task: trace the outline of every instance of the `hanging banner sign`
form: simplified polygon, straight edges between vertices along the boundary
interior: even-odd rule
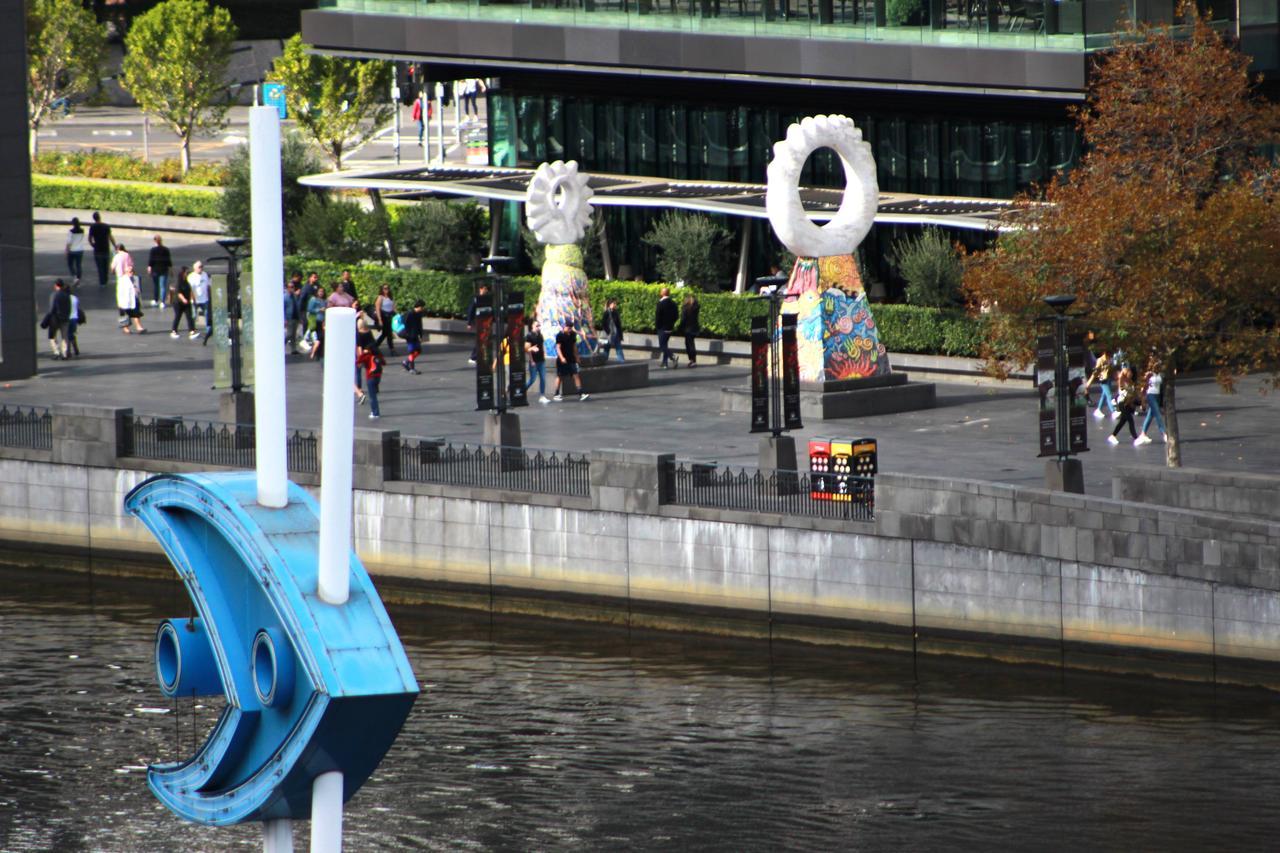
[[[528,405],[526,390],[526,357],[523,343],[524,335],[524,308],[523,293],[518,291],[509,294],[506,310],[506,338],[504,342],[504,358],[507,364],[508,388],[508,398],[507,402],[509,407],[522,407]]]
[[[1056,420],[1057,399],[1054,334],[1040,336],[1037,341],[1036,354],[1035,383],[1039,401],[1038,415],[1039,433],[1039,457],[1058,455]]]
[[[751,317],[751,422],[750,433],[769,432],[769,357],[771,341],[767,324],[769,319],[768,315],[760,315]]]
[[[494,409],[496,405],[495,400],[494,374],[495,370],[495,350],[493,338],[494,317],[491,294],[478,295],[474,322],[476,339],[476,410],[487,411]]]
[[[1083,333],[1072,333],[1067,339],[1068,386],[1070,391],[1069,418],[1068,428],[1070,453],[1088,452],[1087,396],[1087,387],[1085,345],[1085,337]]]
[[[782,363],[783,425],[786,430],[799,429],[803,427],[801,415],[800,385],[797,339],[797,315],[792,313],[782,315],[781,323]]]

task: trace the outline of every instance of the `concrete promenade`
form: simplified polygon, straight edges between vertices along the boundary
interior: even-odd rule
[[[146,308],[147,335],[124,336],[117,327],[113,287],[99,290],[91,257],[87,257],[80,293],[89,321],[80,331],[81,359],[69,362],[53,361],[41,333],[40,376],[0,387],[0,404],[48,405],[59,402],[132,407],[136,412],[217,419],[218,392],[212,391],[212,350],[193,340],[169,338],[170,311]],[[662,371],[652,362],[651,387],[544,406],[534,403],[520,414],[525,446],[582,451],[608,447],[675,453],[678,457],[754,466],[759,438],[748,433],[746,417],[719,412],[720,388],[749,382],[745,367],[706,365],[678,370]],[[881,471],[1041,486],[1044,464],[1036,456],[1035,394],[1025,385],[997,388],[955,383],[939,385],[936,410],[809,424],[795,437],[801,443],[814,436],[871,436],[879,439]],[[1184,465],[1238,472],[1280,474],[1280,398],[1260,394],[1261,379],[1244,380],[1237,395],[1224,395],[1210,379],[1196,377],[1179,383]],[[481,441],[483,414],[474,410],[474,381],[465,346],[428,342],[416,377],[399,368],[399,356],[390,357],[383,384],[381,428],[472,443]],[[1112,469],[1121,466],[1164,466],[1164,445],[1110,447],[1104,441],[1112,423],[1091,421],[1091,452],[1083,456],[1087,488],[1090,494],[1110,496]],[[287,369],[289,421],[297,427],[319,426],[321,367],[304,356],[290,356]],[[37,307],[44,313],[53,277],[65,274],[63,226],[36,226]],[[222,253],[209,236],[164,233],[179,265]],[[116,233],[143,269],[154,231],[119,228]],[[358,409],[359,426],[371,425],[364,407]],[[149,294],[150,279],[143,275],[144,296]]]

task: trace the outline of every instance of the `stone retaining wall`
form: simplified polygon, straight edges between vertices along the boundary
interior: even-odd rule
[[[460,606],[718,634],[902,649],[1280,687],[1280,524],[1127,502],[965,481],[882,474],[878,481],[876,522],[848,522],[672,505],[667,473],[670,456],[621,450],[593,451],[589,499],[410,483],[392,477],[394,433],[364,429],[357,438],[354,546],[389,600],[426,600]],[[158,569],[163,557],[147,531],[120,511],[126,493],[154,470],[189,470],[191,466],[123,459],[106,468],[107,446],[118,447],[118,412],[56,412],[54,450],[1,452],[0,542],[8,553],[56,551],[68,566],[120,572]]]

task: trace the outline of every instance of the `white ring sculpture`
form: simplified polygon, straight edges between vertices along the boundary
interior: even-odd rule
[[[539,165],[528,186],[526,197],[526,218],[528,226],[540,242],[547,245],[572,244],[581,239],[591,221],[592,207],[589,200],[594,194],[588,184],[588,176],[579,173],[577,161],[556,161]]]
[[[869,144],[863,141],[861,133],[849,117],[835,115],[808,117],[790,126],[785,139],[774,144],[774,157],[767,169],[766,211],[775,234],[788,250],[799,257],[823,257],[853,253],[871,229],[878,206],[878,184],[875,164]],[[846,180],[842,201],[836,216],[823,226],[816,226],[806,215],[799,194],[799,177],[808,156],[822,146],[835,150],[842,162]]]

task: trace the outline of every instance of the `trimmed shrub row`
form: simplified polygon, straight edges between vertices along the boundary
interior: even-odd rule
[[[37,174],[32,176],[32,190],[33,206],[59,208],[212,218],[218,218],[220,191],[214,188],[201,188],[177,185],[153,185],[58,177]]]
[[[403,308],[422,298],[429,316],[458,318],[465,315],[479,275],[434,271],[400,270],[370,265],[345,266],[291,255],[284,260],[287,274],[316,272],[327,288],[339,278],[342,269],[350,269],[362,302],[374,298],[381,284],[389,284],[399,307]],[[895,352],[977,357],[983,333],[983,321],[957,312],[921,306],[880,304],[872,308],[882,341],[888,350]],[[594,316],[601,317],[607,299],[617,298],[625,329],[638,333],[653,332],[654,311],[662,285],[639,282],[591,280],[590,297]],[[700,317],[703,336],[731,339],[749,339],[750,316],[761,309],[758,303],[731,293],[696,293],[701,306]],[[511,286],[523,292],[526,306],[535,306],[540,292],[540,280],[535,277],[514,277]],[[674,298],[682,298],[682,291],[673,288]]]
[[[39,153],[32,162],[33,171],[40,174],[82,178],[153,182],[194,186],[224,186],[227,178],[227,165],[218,163],[194,163],[186,175],[181,172],[180,160],[172,158],[148,162],[126,153],[90,150],[86,151],[49,151]]]

